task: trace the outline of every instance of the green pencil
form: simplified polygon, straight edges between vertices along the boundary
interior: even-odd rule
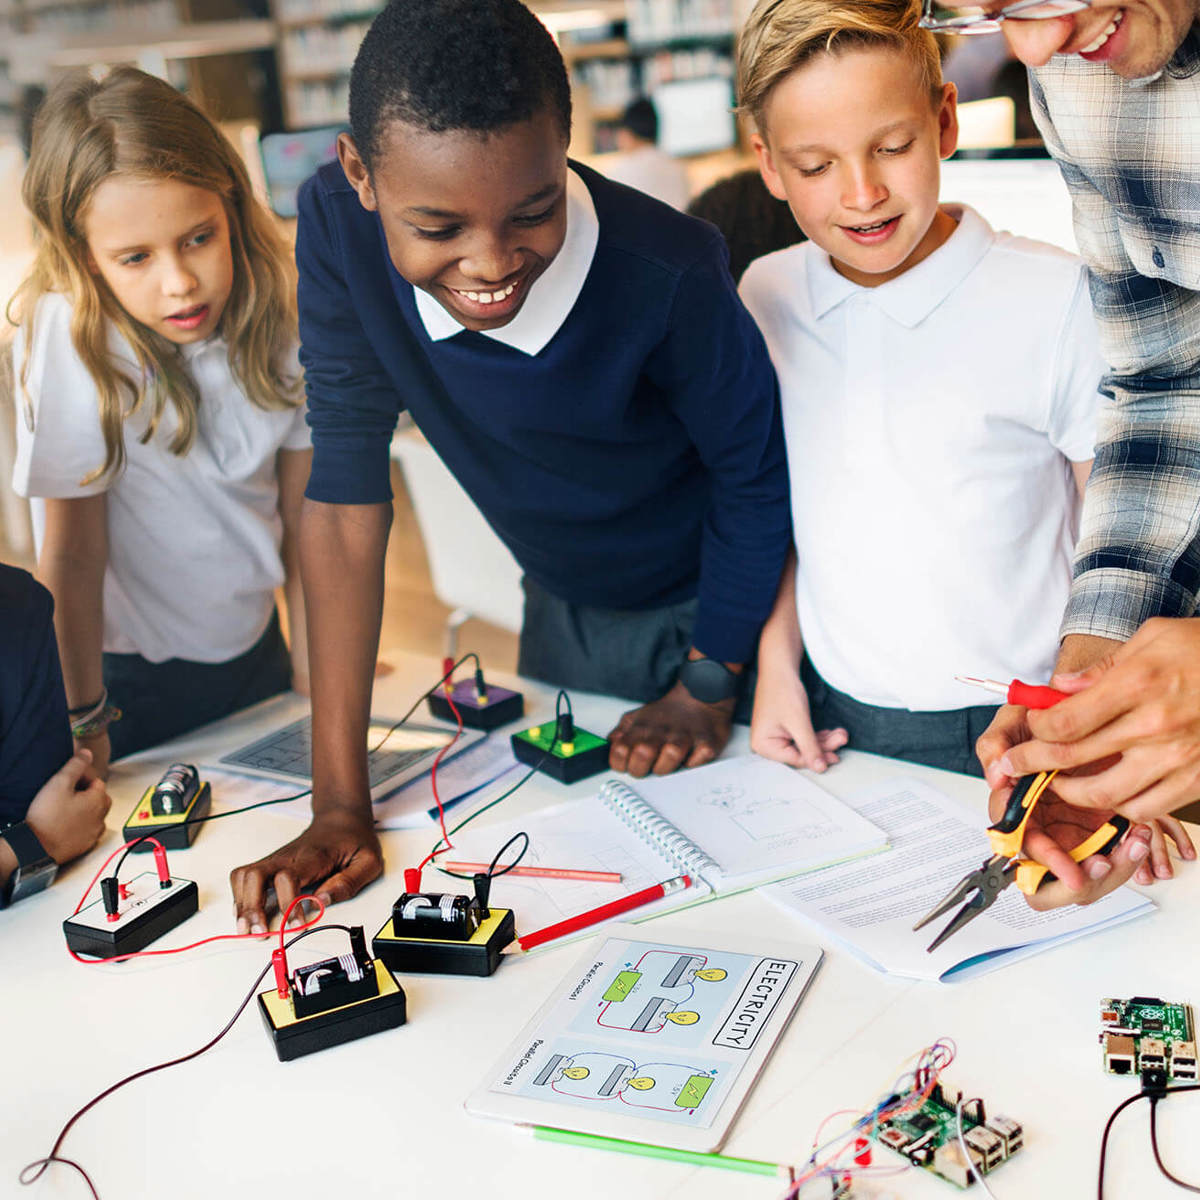
[[[752,1174],[778,1177],[790,1181],[793,1177],[793,1168],[786,1165],[762,1161],[653,1145],[541,1126],[531,1126],[534,1139],[545,1141],[690,1164],[718,1168]]]

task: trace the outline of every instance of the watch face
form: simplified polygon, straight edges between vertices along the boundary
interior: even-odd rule
[[[703,658],[684,662],[677,676],[692,697],[705,703],[716,703],[736,695],[740,678],[717,660]]]

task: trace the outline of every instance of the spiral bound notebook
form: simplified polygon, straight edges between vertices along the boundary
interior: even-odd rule
[[[691,889],[640,908],[623,919],[640,920],[886,849],[886,834],[801,773],[751,754],[665,777],[640,780],[634,785],[612,778],[601,787],[598,797],[579,799],[518,819],[467,830],[455,841],[455,856],[472,861],[489,861],[504,842],[521,830],[531,839],[521,865],[561,867],[622,873],[621,884],[609,884],[503,876],[496,878],[491,892],[495,904],[515,911],[519,933],[539,929],[674,876],[687,873],[694,880]]]

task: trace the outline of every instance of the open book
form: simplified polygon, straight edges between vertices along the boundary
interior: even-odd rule
[[[822,929],[878,970],[911,978],[952,982],[978,975],[1064,942],[1119,924],[1154,910],[1153,902],[1124,887],[1088,907],[1070,906],[1042,913],[1031,910],[1014,884],[995,903],[930,954],[926,949],[957,909],[915,932],[911,925],[938,903],[967,871],[977,868],[990,852],[982,814],[975,815],[937,789],[914,778],[889,779],[849,798],[848,804],[887,832],[892,848],[867,863],[838,866],[763,889],[763,894]]]
[[[531,842],[521,864],[621,873],[619,885],[502,875],[493,882],[492,897],[497,906],[513,909],[520,933],[529,933],[667,879],[686,873],[694,880],[692,888],[630,912],[624,919],[635,921],[884,849],[888,840],[878,828],[797,771],[749,754],[669,776],[636,781],[635,786],[610,778],[596,797],[575,800],[520,819],[464,830],[447,858],[486,862],[516,832],[525,831]],[[594,926],[577,936],[591,936]]]

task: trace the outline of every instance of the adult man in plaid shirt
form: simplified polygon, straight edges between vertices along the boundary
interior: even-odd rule
[[[1014,54],[1030,67],[1033,114],[1072,194],[1077,241],[1089,267],[1093,302],[1110,371],[1101,387],[1108,397],[1087,495],[1055,686],[1078,695],[1043,713],[1004,706],[977,747],[992,788],[992,812],[998,815],[1015,778],[1036,770],[1079,767],[1085,771],[1054,781],[1060,803],[1042,804],[1043,827],[1026,837],[1026,850],[1049,865],[1063,882],[1039,893],[1036,907],[1092,900],[1135,875],[1140,883],[1172,875],[1161,833],[1177,831],[1170,811],[1200,796],[1200,620],[1194,616],[1200,596],[1200,0],[1024,0],[957,6],[923,0],[926,27],[962,33],[1002,30]],[[1076,866],[1065,852],[1115,810],[1142,822],[1111,857]],[[1184,837],[1182,853],[1195,857]]]

